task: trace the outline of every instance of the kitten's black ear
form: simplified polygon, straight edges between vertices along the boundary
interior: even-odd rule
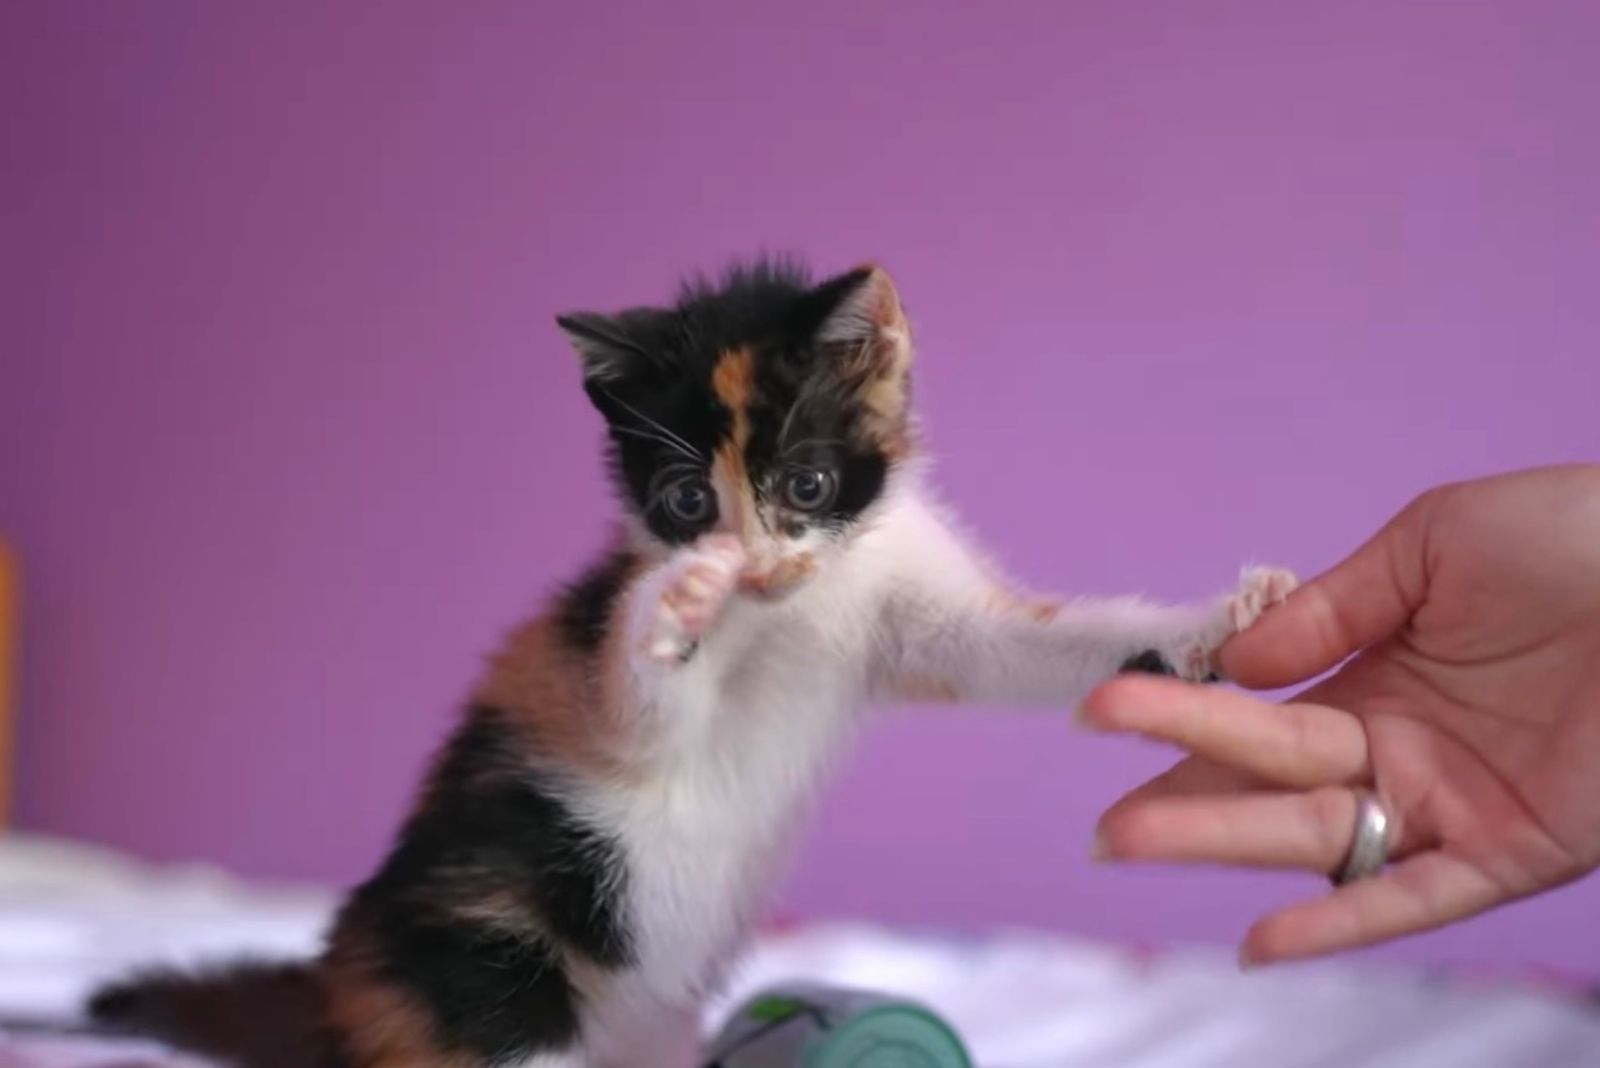
[[[649,351],[635,336],[624,316],[610,316],[597,313],[578,312],[557,316],[556,322],[581,357],[586,384],[600,384],[617,382],[628,378],[655,362]]]
[[[870,263],[820,283],[811,293],[815,322],[815,339],[823,347],[839,347],[856,358],[901,372],[909,366],[912,351],[910,331],[897,290],[888,272]]]

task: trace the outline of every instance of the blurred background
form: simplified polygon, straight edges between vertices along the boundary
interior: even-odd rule
[[[1007,566],[1041,590],[1189,598],[1222,590],[1249,558],[1320,570],[1429,484],[1523,465],[1600,457],[1600,5],[1556,3],[871,3],[382,4],[12,3],[0,7],[0,271],[0,533],[15,545],[27,582],[13,768],[15,826],[171,859],[205,859],[247,876],[345,884],[374,865],[487,650],[599,547],[611,511],[596,455],[601,436],[553,314],[667,299],[680,275],[763,249],[795,251],[826,272],[875,258],[896,276],[920,339],[917,394],[947,496]],[[905,710],[874,730],[837,780],[786,888],[780,914],[968,931],[1024,926],[1150,946],[1232,942],[1263,908],[1319,889],[1306,878],[1098,868],[1086,856],[1099,810],[1169,758],[1153,748],[1078,735],[1061,715]],[[1380,954],[1435,963],[1540,966],[1600,977],[1600,883],[1590,882]]]

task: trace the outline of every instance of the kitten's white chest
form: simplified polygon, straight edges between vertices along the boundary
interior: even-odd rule
[[[853,724],[861,696],[858,662],[838,655],[835,638],[805,615],[790,615],[779,633],[766,633],[749,642],[737,616],[728,620],[727,641],[707,641],[680,681],[662,694],[658,713],[677,728],[668,734],[658,777],[629,791],[615,815],[628,858],[627,892],[643,977],[659,996],[671,999],[698,997],[758,919],[768,889],[785,856],[790,836],[834,750]]]

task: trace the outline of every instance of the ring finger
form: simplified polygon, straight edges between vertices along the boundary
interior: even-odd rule
[[[1215,864],[1268,868],[1302,869],[1326,875],[1340,868],[1349,853],[1357,814],[1357,794],[1344,787],[1324,787],[1305,792],[1259,793],[1236,795],[1132,798],[1116,805],[1103,816],[1096,834],[1096,852],[1104,859],[1124,861]],[[1400,842],[1400,828],[1394,829],[1392,841]]]

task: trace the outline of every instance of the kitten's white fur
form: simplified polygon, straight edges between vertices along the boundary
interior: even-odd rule
[[[1130,599],[1069,601],[1047,616],[1005,596],[1002,580],[925,494],[915,469],[903,466],[849,539],[828,542],[816,534],[791,547],[819,557],[816,572],[779,600],[737,593],[738,542],[712,538],[670,557],[631,586],[624,611],[637,765],[646,773],[635,781],[581,785],[572,799],[575,808],[619,837],[626,860],[625,907],[635,936],[638,964],[585,990],[582,1052],[534,1058],[527,1068],[663,1068],[692,1062],[698,1007],[758,919],[791,837],[830,761],[871,705],[895,699],[911,681],[937,680],[951,699],[1069,709],[1137,652],[1157,649],[1180,673],[1203,676],[1215,648],[1294,586],[1286,571],[1247,570],[1237,591],[1209,605],[1174,607]]]

